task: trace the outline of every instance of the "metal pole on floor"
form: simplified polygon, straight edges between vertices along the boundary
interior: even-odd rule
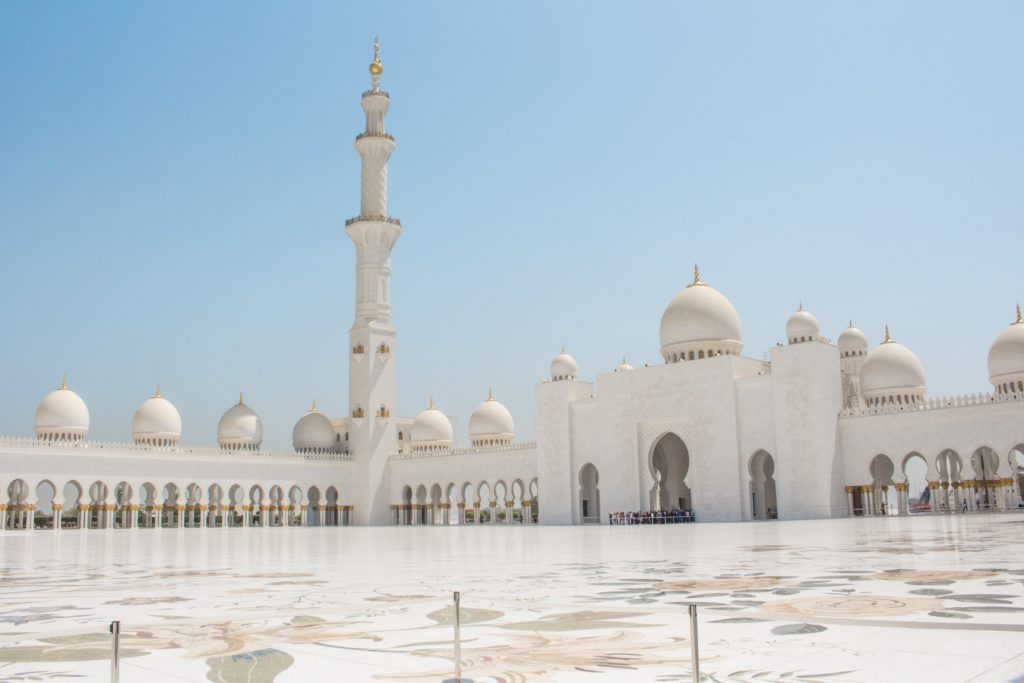
[[[688,607],[690,622],[691,656],[692,664],[692,679],[695,683],[699,683],[700,677],[698,642],[697,604],[689,604]]]
[[[110,625],[110,632],[112,636],[111,669],[111,683],[119,683],[119,651],[120,621],[112,621]]]
[[[471,679],[463,679],[461,672],[461,645],[460,622],[460,592],[457,591],[453,593],[453,600],[454,616],[453,620],[454,628],[454,678],[450,679],[446,679],[443,683],[473,683]]]

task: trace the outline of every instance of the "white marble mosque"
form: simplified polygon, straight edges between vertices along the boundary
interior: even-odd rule
[[[550,379],[536,385],[536,441],[517,441],[513,415],[491,395],[468,418],[469,447],[455,447],[454,420],[432,403],[415,418],[396,416],[398,339],[390,308],[390,254],[404,227],[388,213],[388,162],[397,142],[384,128],[391,99],[381,87],[383,67],[375,50],[370,87],[360,98],[367,125],[354,142],[362,162],[360,213],[344,225],[356,251],[355,318],[349,334],[348,415],[328,416],[313,406],[294,425],[292,452],[266,452],[260,416],[242,397],[219,420],[216,448],[181,445],[182,421],[172,402],[158,390],[140,406],[132,421],[130,444],[89,441],[90,411],[66,381],[38,404],[34,437],[0,437],[0,512],[5,530],[119,528],[388,525],[607,524],[610,513],[627,510],[686,510],[700,522],[908,515],[916,510],[939,514],[1016,509],[1020,503],[1024,476],[1024,318],[992,322],[995,337],[988,354],[990,392],[950,397],[927,396],[925,370],[915,354],[888,334],[875,347],[851,322],[834,343],[822,336],[816,318],[801,305],[785,323],[785,340],[761,359],[744,356],[741,318],[729,299],[694,270],[692,282],[671,298],[659,324],[661,365],[635,368],[624,362],[585,381],[573,357],[563,350],[550,364]],[[908,465],[915,460],[926,474],[926,489],[909,491]]]

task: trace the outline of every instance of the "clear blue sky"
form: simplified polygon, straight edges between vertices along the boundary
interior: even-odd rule
[[[432,395],[443,410],[458,417],[462,441],[470,412],[491,387],[516,417],[520,437],[533,436],[533,389],[562,343],[576,356],[584,379],[612,369],[625,354],[634,365],[659,362],[659,316],[699,261],[706,280],[730,297],[743,319],[745,355],[759,358],[784,335],[785,320],[801,299],[834,339],[851,317],[877,343],[886,322],[926,365],[930,395],[988,391],[986,353],[1023,298],[1024,3],[885,2],[627,3],[9,2],[0,5],[0,364],[0,434],[30,435],[36,403],[67,374],[92,410],[92,438],[126,440],[133,411],[160,384],[182,413],[187,444],[214,444],[216,421],[242,391],[264,420],[267,446],[288,447],[292,425],[315,397],[332,416],[346,412],[347,332],[353,313],[353,251],[342,222],[358,212],[359,159],[351,144],[363,125],[358,96],[367,88],[373,36],[379,33],[392,109],[387,123],[399,142],[391,164],[391,211],[406,229],[394,252],[393,312],[398,331],[399,411],[414,416]]]

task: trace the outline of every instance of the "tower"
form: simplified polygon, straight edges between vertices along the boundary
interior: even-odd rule
[[[354,503],[354,521],[360,524],[387,523],[389,516],[387,495],[386,464],[388,456],[397,451],[397,436],[391,416],[396,404],[395,344],[396,332],[391,320],[389,298],[391,249],[402,233],[400,221],[388,215],[387,206],[388,161],[395,146],[394,138],[385,132],[384,123],[389,106],[389,94],[379,88],[383,67],[379,57],[379,42],[375,39],[373,62],[369,66],[372,82],[371,89],[362,94],[361,106],[366,116],[366,129],[356,137],[355,146],[362,162],[360,215],[346,221],[345,229],[356,250],[356,301],[354,321],[349,333],[349,368],[350,450],[356,457],[356,473],[349,493]]]

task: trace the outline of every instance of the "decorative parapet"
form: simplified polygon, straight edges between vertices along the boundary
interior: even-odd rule
[[[358,222],[383,222],[395,225],[401,228],[401,222],[398,218],[380,215],[371,215],[367,216],[362,215],[345,220],[345,226],[348,226]]]
[[[919,403],[911,404],[888,403],[877,406],[869,406],[853,407],[841,410],[839,414],[840,418],[907,413],[968,407],[1014,402],[1024,402],[1024,394],[973,394],[927,399]]]
[[[390,455],[389,460],[429,459],[430,458],[477,454],[485,455],[506,453],[512,451],[518,451],[535,449],[537,445],[536,441],[530,441],[484,447],[463,447],[440,450],[404,451]]]
[[[395,141],[395,137],[390,134],[382,132],[374,132],[369,131],[358,134],[356,137],[356,140],[367,138],[382,138],[387,139],[391,141]]]
[[[354,461],[354,456],[349,453],[324,452],[316,453],[299,453],[287,451],[240,450],[229,450],[213,447],[152,446],[146,444],[127,442],[75,441],[42,441],[27,437],[0,437],[0,449],[33,450],[51,450],[84,454],[90,453],[101,454],[107,453],[174,454],[229,458],[242,460],[247,459],[284,458],[296,460],[319,461]]]

